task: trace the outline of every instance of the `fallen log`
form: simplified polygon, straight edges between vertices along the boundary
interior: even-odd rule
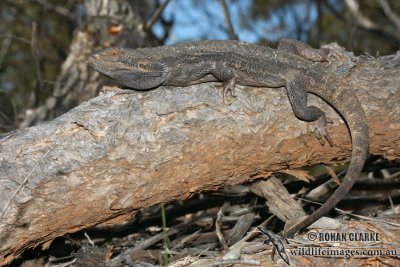
[[[224,104],[220,93],[212,83],[181,88],[163,87],[145,92],[112,90],[82,104],[54,120],[37,126],[9,133],[0,137],[0,266],[8,263],[27,249],[42,245],[45,249],[54,238],[99,224],[118,224],[132,217],[139,209],[163,202],[187,198],[204,190],[215,190],[223,186],[238,184],[266,177],[281,170],[297,168],[322,162],[343,161],[349,160],[351,145],[346,126],[333,109],[315,97],[310,97],[310,102],[322,107],[333,122],[328,129],[335,145],[331,147],[321,145],[311,132],[312,125],[298,120],[293,114],[284,89],[254,88],[237,86],[237,97],[230,106]],[[400,52],[395,55],[381,58],[357,57],[357,65],[348,76],[343,78],[359,97],[367,116],[370,130],[370,153],[392,159],[400,158]]]

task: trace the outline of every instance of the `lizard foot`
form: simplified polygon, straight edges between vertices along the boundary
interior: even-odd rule
[[[327,131],[327,120],[325,116],[321,116],[316,122],[315,126],[314,133],[319,141],[321,145],[325,145],[325,139],[327,140],[330,146],[333,146],[333,142]]]
[[[234,78],[222,83],[222,86],[220,85],[216,86],[220,88],[222,87],[223,100],[223,101],[225,105],[229,105],[233,103],[235,98],[237,97],[235,91],[235,87],[236,83]]]

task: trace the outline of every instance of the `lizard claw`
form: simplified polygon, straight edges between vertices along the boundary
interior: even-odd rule
[[[225,88],[225,84],[219,85],[221,84],[216,84],[215,87],[220,90],[222,90],[222,99],[224,104],[226,105],[230,105],[234,102],[233,101],[232,99],[234,98],[230,92],[230,90]]]
[[[325,145],[325,139],[327,140],[330,146],[333,146],[333,142],[327,131],[327,120],[325,116],[321,116],[316,122],[315,126],[314,133],[319,141],[321,145]],[[328,122],[331,123],[331,121]]]
[[[222,84],[223,92],[223,101],[225,105],[229,105],[233,103],[233,98],[236,98],[235,87],[236,83],[235,78],[233,78],[227,81]]]

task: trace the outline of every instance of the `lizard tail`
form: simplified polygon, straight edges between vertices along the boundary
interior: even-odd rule
[[[349,167],[343,180],[337,189],[325,203],[318,209],[304,220],[290,228],[284,234],[285,237],[292,237],[297,232],[309,226],[331,210],[350,190],[361,172],[367,156],[368,150],[368,128],[365,115],[360,103],[354,94],[348,91],[340,93],[335,99],[330,98],[329,100],[335,107],[343,117],[350,131],[352,144],[352,155]]]

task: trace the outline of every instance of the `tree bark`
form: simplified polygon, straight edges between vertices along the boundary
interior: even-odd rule
[[[322,107],[333,122],[328,129],[335,146],[321,146],[310,130],[312,125],[300,121],[294,116],[284,89],[256,88],[237,86],[237,99],[230,105],[223,105],[221,94],[212,83],[182,88],[162,87],[148,91],[130,91],[112,90],[88,101],[52,121],[33,127],[10,133],[0,137],[0,213],[0,265],[8,263],[27,249],[41,245],[46,248],[54,238],[102,223],[111,225],[120,223],[133,216],[137,210],[163,202],[187,198],[204,190],[214,190],[223,186],[237,184],[267,177],[274,172],[324,162],[349,160],[351,153],[351,145],[347,128],[335,111],[316,97],[310,97],[310,102]],[[370,153],[392,159],[400,158],[400,52],[395,55],[377,59],[364,57],[358,57],[356,66],[344,80],[359,97],[368,119],[369,129]]]

